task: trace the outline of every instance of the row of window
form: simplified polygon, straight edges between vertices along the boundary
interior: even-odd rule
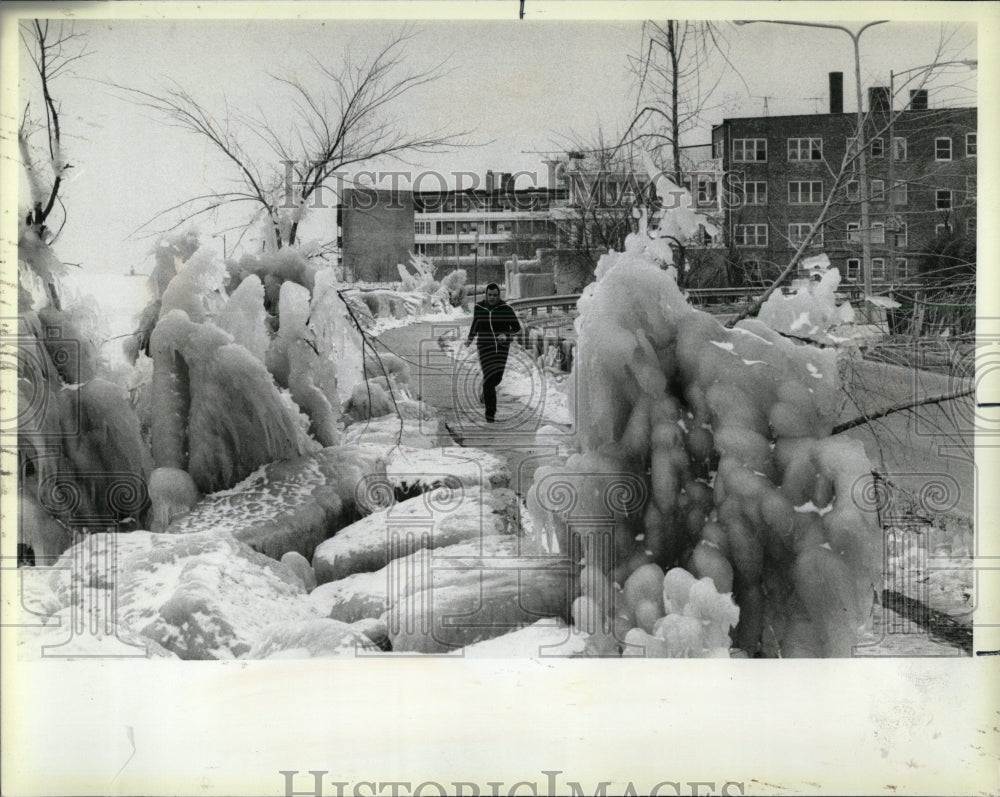
[[[871,263],[872,279],[877,282],[886,280],[889,276],[886,272],[886,262],[884,258],[872,258]],[[850,281],[859,281],[861,277],[861,258],[849,258],[846,262],[846,279]],[[909,262],[907,258],[896,258],[896,279],[906,278],[910,275]]]
[[[787,185],[788,189],[788,204],[822,204],[824,198],[823,181],[789,181]],[[764,181],[748,181],[743,183],[744,205],[768,205],[768,184]],[[886,202],[888,197],[884,179],[871,179],[869,199],[876,203]],[[950,189],[937,189],[935,193],[935,206],[939,209],[950,209],[954,204],[954,191]],[[904,181],[895,181],[893,200],[895,205],[908,205],[908,184]],[[859,181],[848,181],[845,186],[847,201],[858,201],[860,197]],[[966,176],[966,193],[968,201],[975,201],[978,184],[975,176]]]
[[[751,247],[768,247],[769,224],[735,224],[733,230],[733,240],[736,246]],[[798,247],[814,228],[811,223],[790,223],[787,228],[788,245]],[[906,224],[900,224],[897,229],[890,229],[889,234],[894,237],[894,246],[898,248],[908,247],[908,232]],[[871,223],[870,242],[874,244],[886,244],[886,225],[882,222]],[[849,222],[846,226],[846,241],[861,243],[861,226],[859,222]],[[966,221],[966,231],[970,234],[976,234],[976,220],[973,216]],[[822,225],[810,243],[819,246],[823,244],[823,228]],[[936,224],[935,235],[939,235],[946,231],[950,232],[952,228],[950,224]]]
[[[767,138],[744,138],[732,140],[732,162],[767,162]],[[821,161],[823,157],[823,138],[787,138],[787,161]],[[947,136],[935,137],[935,161],[949,161],[953,159],[953,139]],[[907,138],[894,136],[892,140],[893,150],[893,158],[898,161],[907,161]],[[875,137],[869,143],[869,154],[874,158],[883,158],[885,154],[884,141],[882,137]],[[973,157],[977,156],[977,134],[972,132],[965,135],[965,157]],[[856,145],[856,139],[850,137],[847,141],[848,152],[854,152]]]
[[[465,234],[480,232],[484,234],[511,233],[516,230],[522,233],[544,233],[551,230],[548,221],[538,220],[529,221],[465,222],[443,221],[439,222],[431,221],[414,221],[414,234],[419,235],[439,234],[444,235]]]

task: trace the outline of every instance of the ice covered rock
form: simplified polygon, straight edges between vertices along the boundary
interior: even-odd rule
[[[517,530],[517,500],[515,494],[505,489],[493,490],[453,485],[439,488],[407,500],[392,504],[342,529],[334,536],[317,547],[312,563],[318,582],[322,584],[359,572],[379,570],[391,560],[420,548],[435,548],[495,534],[514,534]],[[375,488],[381,490],[381,484],[375,484]]]
[[[587,651],[588,636],[558,618],[545,618],[511,632],[468,645],[460,650],[464,658],[515,658],[522,659],[556,657],[575,657],[584,655]]]
[[[438,419],[401,419],[396,416],[388,416],[383,418],[355,423],[348,426],[343,435],[343,443],[356,443],[374,447],[383,453],[387,453],[397,446],[402,445],[417,448],[432,448],[439,444],[441,437],[440,423]]]
[[[304,599],[306,594],[296,575],[286,567],[239,542],[227,533],[212,530],[184,535],[162,534],[140,531],[124,534],[92,534],[65,553],[52,569],[53,587],[60,606],[66,608],[83,601],[87,590],[115,591],[117,619],[124,635],[138,635],[152,640],[183,659],[223,659],[247,654],[270,625],[310,619],[316,617]]]
[[[280,557],[280,562],[298,575],[306,591],[311,592],[316,586],[316,582],[315,575],[309,562],[302,554],[296,551],[289,551]]]
[[[367,635],[352,626],[336,620],[321,617],[289,623],[276,623],[264,629],[261,638],[246,655],[246,659],[290,659],[352,657],[361,652],[373,653],[379,650]]]
[[[470,487],[496,488],[509,487],[511,476],[510,469],[505,459],[481,449],[467,447],[451,446],[429,449],[401,446],[391,450],[386,463],[386,477],[400,495],[426,491],[447,483]]]
[[[510,534],[493,534],[434,549],[422,548],[396,559],[378,570],[359,572],[320,585],[310,593],[309,602],[320,615],[352,623],[365,618],[378,618],[388,610],[392,601],[411,590],[427,588],[425,575],[437,562],[446,564],[455,558],[476,556],[515,557],[520,553],[526,540]]]
[[[393,651],[440,653],[502,635],[543,618],[551,617],[568,618],[573,569],[569,560],[561,556],[534,555],[496,558],[486,555],[442,559],[436,550],[430,553],[430,567],[416,571],[403,583],[407,585],[397,599],[392,600],[385,615]]]
[[[320,543],[360,514],[355,499],[358,486],[366,476],[380,472],[381,466],[373,450],[355,446],[324,448],[315,454],[270,464],[256,472],[232,489],[208,495],[187,515],[174,523],[166,530],[171,533],[183,534],[209,530],[230,534],[253,549],[279,560],[288,552],[294,551],[309,559]]]

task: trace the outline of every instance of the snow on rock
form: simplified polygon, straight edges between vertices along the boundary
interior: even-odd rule
[[[567,617],[571,584],[570,565],[565,559],[548,562],[531,557],[495,562],[470,560],[452,568],[433,569],[430,587],[403,596],[391,605],[386,616],[392,650],[399,652],[440,653],[495,637],[544,617]]]
[[[509,534],[491,534],[431,550],[423,548],[394,560],[379,570],[354,573],[345,577],[319,585],[309,596],[309,602],[318,614],[351,623],[367,618],[379,618],[390,608],[390,592],[394,598],[414,589],[423,588],[422,574],[429,572],[436,562],[445,563],[457,557],[484,556],[508,558],[519,554],[525,539]]]
[[[459,484],[464,487],[509,487],[511,476],[510,469],[505,459],[480,449],[469,447],[449,446],[431,449],[423,449],[401,446],[392,451],[386,463],[386,476],[395,489],[404,493],[427,490],[445,484]]]
[[[260,469],[232,489],[207,496],[186,515],[169,526],[168,533],[183,534],[211,530],[217,533],[229,533],[255,550],[279,560],[291,550],[309,559],[319,544],[357,515],[356,489],[365,477],[382,469],[374,450],[358,446],[326,447],[315,454],[270,464]]]
[[[291,623],[279,623],[267,627],[259,640],[244,658],[251,659],[287,659],[352,657],[361,652],[373,653],[379,650],[369,637],[349,624],[326,618],[315,618]]]
[[[461,649],[462,655],[467,658],[519,658],[576,657],[584,655],[588,649],[589,636],[558,618],[544,618],[532,624],[511,632],[469,645]]]
[[[516,514],[517,500],[514,493],[506,489],[493,490],[455,485],[435,489],[416,497],[390,505],[342,529],[334,536],[317,547],[312,562],[319,584],[343,578],[353,573],[378,570],[393,559],[411,552],[415,548],[435,548],[494,534],[514,534],[517,528]]]
[[[359,443],[364,445],[378,447],[382,452],[387,452],[399,445],[403,445],[418,448],[432,448],[437,445],[441,436],[440,423],[438,419],[410,419],[402,420],[396,416],[388,416],[372,420],[359,422],[348,426],[343,435],[343,443]]]
[[[314,618],[298,577],[288,568],[240,543],[229,534],[211,530],[183,535],[139,531],[126,534],[98,533],[86,538],[64,554],[51,569],[55,597],[63,609],[84,603],[90,590],[115,591],[118,625],[122,638],[141,637],[152,640],[183,659],[227,659],[246,655],[270,625]]]
[[[296,573],[302,583],[304,588],[307,592],[311,592],[317,586],[315,575],[309,562],[303,555],[296,551],[290,551],[282,555],[280,559],[281,563],[289,568]]]

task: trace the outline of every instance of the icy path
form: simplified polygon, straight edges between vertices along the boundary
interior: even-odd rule
[[[455,442],[460,445],[475,447],[505,458],[510,465],[512,476],[511,486],[522,498],[530,486],[532,476],[540,459],[552,453],[558,439],[558,432],[569,433],[569,424],[554,424],[545,411],[546,386],[540,382],[529,386],[529,400],[516,398],[505,388],[516,379],[518,393],[524,395],[530,364],[512,351],[504,381],[498,391],[497,422],[486,423],[478,395],[479,375],[473,359],[464,364],[456,362],[442,346],[442,341],[464,338],[468,330],[468,318],[443,322],[421,322],[383,332],[377,339],[394,353],[408,361],[413,372],[411,388],[416,396],[436,408]],[[546,425],[558,429],[551,446],[539,446],[535,439],[536,432]],[[534,379],[545,379],[536,370]]]

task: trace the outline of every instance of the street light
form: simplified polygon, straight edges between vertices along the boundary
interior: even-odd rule
[[[889,218],[894,226],[890,231],[889,260],[891,282],[895,283],[897,276],[895,251],[896,243],[895,216],[896,204],[896,188],[894,175],[895,171],[896,149],[894,145],[894,125],[895,115],[893,108],[895,93],[895,76],[928,71],[941,67],[960,65],[974,68],[978,68],[978,61],[973,59],[963,59],[941,62],[936,62],[898,71],[890,70],[890,78],[889,95],[890,99],[888,136],[889,140],[889,172],[888,176],[889,190]]]
[[[873,26],[887,22],[887,20],[874,21],[864,25],[855,32],[846,27],[832,24],[794,21],[765,20],[735,21],[736,26],[764,22],[771,24],[777,24],[839,30],[851,37],[854,47],[856,95],[857,103],[857,132],[861,214],[862,267],[863,273],[864,293],[866,300],[872,293],[869,191],[867,175],[866,149],[863,145],[864,119],[859,40],[863,32]]]

